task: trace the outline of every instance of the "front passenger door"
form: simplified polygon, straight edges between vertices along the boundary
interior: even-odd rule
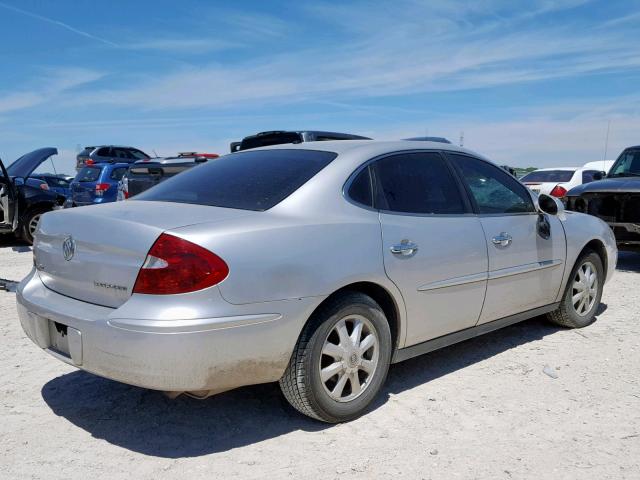
[[[561,284],[566,256],[566,247],[564,230],[557,217],[538,213],[526,187],[500,168],[486,161],[465,154],[447,153],[459,172],[468,190],[487,240],[489,265],[487,292],[479,323],[485,323],[554,303]]]

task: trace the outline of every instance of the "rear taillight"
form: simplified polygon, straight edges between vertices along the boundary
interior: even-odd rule
[[[128,199],[130,195],[129,194],[128,185],[129,187],[128,177],[125,176],[122,180],[122,191],[124,199]]]
[[[49,188],[48,184],[44,183],[40,184],[40,189],[48,191],[49,189]]]
[[[110,185],[109,183],[97,183],[95,187],[95,192],[97,196],[103,196],[104,192],[109,189]]]
[[[550,195],[553,196],[557,198],[562,198],[566,195],[567,191],[568,190],[559,185],[557,185],[551,190]]]
[[[181,294],[204,289],[216,285],[225,279],[230,271],[227,265],[219,256],[193,243],[169,234],[162,234],[156,241],[149,252],[141,268],[134,286],[133,293],[158,295]]]
[[[85,160],[84,164],[87,165],[93,165],[95,163],[94,160],[90,159],[86,159],[88,160]]]

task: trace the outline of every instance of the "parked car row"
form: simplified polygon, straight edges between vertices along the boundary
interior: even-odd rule
[[[571,188],[604,178],[609,168],[613,165],[613,161],[600,161],[596,162],[590,162],[581,167],[568,167],[542,168],[529,173],[520,179],[527,186],[536,193],[542,193],[553,196],[557,198],[563,198]]]
[[[640,146],[633,146],[625,149],[611,167],[606,177],[600,180],[577,186],[566,193],[565,201],[567,208],[571,210],[597,216],[606,222],[613,229],[619,249],[635,251],[640,252]]]
[[[103,145],[87,147],[78,154],[76,165],[79,170],[74,179],[54,174],[33,174],[33,170],[57,152],[54,148],[36,150],[14,162],[0,180],[2,186],[0,208],[0,232],[14,232],[30,243],[41,213],[63,206],[67,208],[107,203],[131,198],[189,169],[217,158],[218,154],[191,152],[185,152],[172,157],[152,158],[140,149],[125,146]],[[609,223],[619,240],[619,247],[627,249],[640,249],[640,202],[634,178],[640,169],[634,160],[639,147],[629,147],[616,162],[610,160],[590,162],[581,167],[542,168],[529,173],[520,179],[535,194],[546,194],[563,200],[569,210],[584,212],[599,216]],[[267,131],[248,136],[230,146],[232,153],[265,146],[339,140],[372,140],[367,137],[344,133],[306,130],[302,131]],[[449,144],[449,140],[441,137],[416,137],[405,140]],[[507,165],[500,167],[515,176],[515,170]]]

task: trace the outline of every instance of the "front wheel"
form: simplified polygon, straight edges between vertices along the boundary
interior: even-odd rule
[[[391,359],[392,343],[389,325],[381,307],[369,296],[353,291],[331,301],[317,311],[302,332],[286,371],[279,383],[284,395],[291,405],[303,414],[322,421],[333,423],[348,421],[361,415],[377,395],[385,381]]]
[[[39,210],[35,210],[37,211],[28,212],[24,219],[22,223],[22,228],[20,233],[20,237],[29,244],[33,244],[34,239],[34,235],[36,231],[41,217],[47,211]]]
[[[553,323],[568,328],[581,328],[589,325],[594,322],[597,309],[601,299],[604,282],[604,271],[602,261],[599,255],[592,251],[586,251],[580,256],[573,269],[567,285],[565,293],[558,309],[547,314],[547,318]]]

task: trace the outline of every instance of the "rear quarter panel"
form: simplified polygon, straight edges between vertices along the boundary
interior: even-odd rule
[[[221,294],[229,303],[242,304],[327,295],[347,284],[359,281],[373,281],[390,284],[382,267],[382,251],[380,226],[377,212],[362,210],[361,214],[355,216],[325,215],[320,224],[317,219],[273,214],[264,211],[259,217],[241,218],[216,225],[200,225],[178,229],[171,232],[203,246],[214,252],[226,261],[230,270],[229,276],[220,285]]]

